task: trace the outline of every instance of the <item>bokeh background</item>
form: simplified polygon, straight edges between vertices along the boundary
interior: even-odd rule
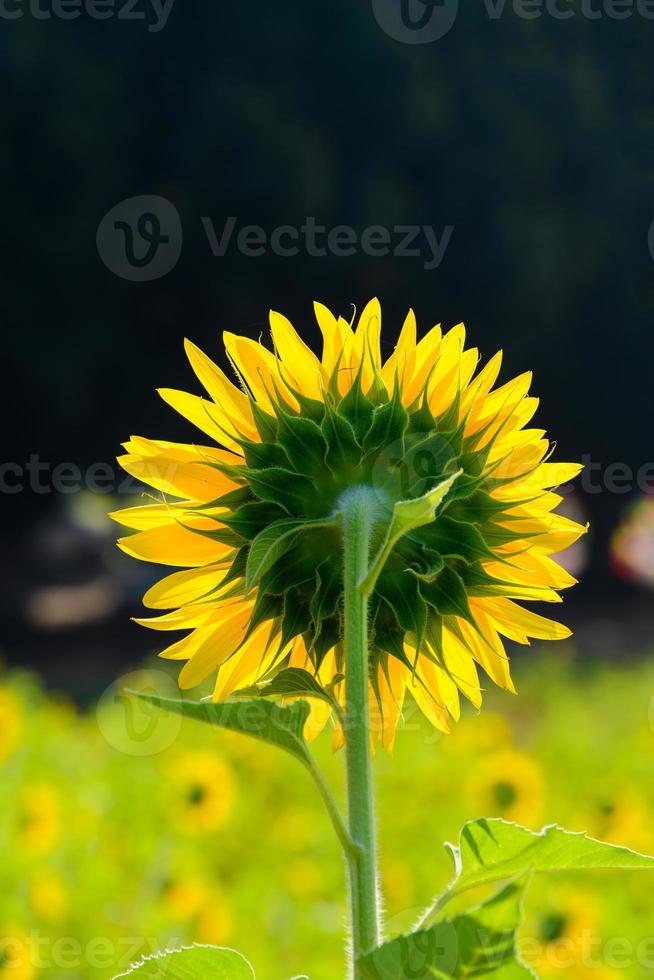
[[[250,951],[264,980],[310,969],[311,980],[334,980],[343,910],[334,901],[340,869],[334,850],[312,826],[320,817],[300,793],[279,805],[277,760],[260,749],[233,749],[231,818],[210,834],[215,874],[207,874],[203,833],[188,843],[202,888],[220,888],[220,899],[186,899],[185,915],[151,899],[175,880],[178,845],[169,821],[166,754],[135,758],[100,727],[95,705],[116,678],[154,655],[153,634],[129,622],[156,573],[118,554],[106,512],[141,491],[114,466],[120,443],[131,434],[188,439],[192,430],[158,399],[154,388],[195,386],[181,346],[187,335],[219,360],[222,329],[265,336],[268,308],[279,309],[312,339],[314,298],[347,315],[377,294],[384,310],[384,343],[390,352],[408,305],[424,328],[464,321],[484,356],[505,349],[505,377],[533,368],[543,424],[558,444],[558,457],[592,464],[564,505],[592,525],[590,534],[569,560],[582,579],[563,609],[576,634],[562,653],[518,653],[519,678],[533,695],[521,708],[497,698],[492,708],[511,728],[499,740],[528,755],[549,791],[535,821],[558,819],[591,827],[593,807],[619,805],[653,823],[648,791],[654,747],[649,718],[654,611],[654,461],[651,432],[654,283],[654,138],[651,57],[654,23],[640,6],[566,2],[571,18],[525,17],[512,5],[444,3],[456,17],[440,39],[418,44],[416,27],[396,30],[399,2],[172,3],[165,21],[146,2],[100,21],[83,8],[75,19],[63,19],[60,8],[8,0],[0,12],[3,237],[3,392],[7,396],[1,476],[0,644],[6,671],[0,692],[0,758],[12,801],[35,792],[34,813],[48,813],[48,795],[89,806],[89,827],[74,839],[64,808],[53,843],[35,857],[49,906],[58,887],[68,896],[59,917],[41,919],[31,877],[8,868],[0,902],[0,926],[63,936],[113,936],[98,920],[133,929],[145,907],[154,939],[200,932],[201,908],[224,908],[225,938]],[[391,802],[382,814],[397,879],[393,911],[429,897],[421,857],[478,808],[473,793],[459,809],[442,807],[440,792],[476,761],[475,739],[445,752],[415,732],[402,778],[384,760],[382,782],[416,799],[415,813],[429,812],[429,824],[395,825]],[[372,225],[389,230],[392,247],[400,241],[395,226],[429,226],[447,245],[436,268],[421,235],[418,255],[313,255],[301,238],[297,256],[245,254],[235,237],[245,225],[301,228],[309,218],[328,229],[346,225],[359,238]],[[103,219],[109,212],[134,226],[145,210],[164,222],[174,261],[142,273]],[[230,216],[236,228],[223,256],[211,253],[207,225],[220,237]],[[256,780],[239,774],[242,751],[262,779],[257,798],[247,796]],[[13,842],[29,818],[15,801],[7,832]],[[641,912],[654,895],[651,882],[629,884]],[[602,764],[585,783],[578,774],[600,745]],[[189,732],[183,745],[213,752],[206,737]],[[110,977],[84,963],[61,975]],[[589,690],[602,693],[592,715],[581,714]],[[444,16],[411,0],[409,16]],[[293,850],[300,824],[308,835],[300,857]],[[127,854],[123,827],[140,828]],[[566,749],[565,779],[551,746]],[[131,200],[145,195],[161,199],[147,208]],[[645,847],[632,827],[621,839]],[[414,840],[405,865],[399,843]],[[557,929],[555,895],[549,930]],[[633,964],[618,975],[641,976]]]

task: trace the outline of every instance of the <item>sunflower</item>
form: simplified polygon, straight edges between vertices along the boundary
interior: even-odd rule
[[[599,913],[595,896],[587,890],[578,888],[552,888],[535,922],[531,923],[532,938],[525,953],[528,961],[543,977],[572,976],[577,980],[581,976],[603,975],[599,971],[603,969],[599,956],[598,941],[601,937]]]
[[[32,911],[43,921],[54,924],[60,924],[65,918],[68,908],[68,895],[65,885],[60,876],[51,870],[41,869],[33,876],[29,883],[29,901]]]
[[[9,688],[0,688],[0,764],[13,753],[19,742],[22,728],[22,711],[20,702],[17,696]]]
[[[25,931],[12,928],[0,929],[0,980],[7,978],[11,980],[31,980],[38,974],[34,962],[35,957],[31,942]]]
[[[414,313],[408,313],[393,353],[383,361],[380,348],[381,309],[376,299],[364,308],[355,327],[317,303],[314,308],[323,341],[321,358],[312,352],[283,315],[270,313],[271,349],[247,337],[224,333],[224,344],[237,384],[189,340],[186,344],[187,357],[209,397],[161,388],[161,397],[205,435],[201,445],[131,437],[119,461],[126,471],[158,492],[154,501],[111,515],[136,533],[119,539],[119,547],[135,558],[180,568],[147,591],[143,604],[161,614],[136,621],[155,630],[189,630],[188,634],[162,651],[162,657],[185,662],[178,679],[181,689],[193,688],[215,674],[213,697],[218,702],[243,688],[267,681],[284,666],[303,667],[343,700],[342,597],[342,536],[338,511],[352,487],[373,488],[379,505],[372,547],[383,539],[395,502],[420,497],[449,476],[453,483],[433,522],[401,538],[392,549],[371,595],[369,680],[375,737],[390,749],[408,689],[433,725],[446,732],[459,717],[461,692],[478,708],[482,697],[477,665],[499,686],[514,692],[503,638],[527,644],[531,638],[558,639],[569,636],[569,629],[521,606],[519,600],[561,601],[558,592],[576,581],[551,557],[575,541],[586,529],[554,511],[563,498],[551,489],[577,475],[580,465],[550,462],[550,445],[543,429],[528,427],[539,401],[529,395],[529,372],[496,387],[502,357],[499,351],[480,371],[478,350],[465,348],[465,327],[459,324],[445,333],[436,325],[418,341]],[[321,704],[312,735],[326,722],[329,710]]]
[[[482,758],[477,766],[472,768],[468,777],[467,788],[468,799],[477,816],[481,813],[534,827],[539,823],[544,795],[544,779],[536,762],[525,753],[508,748]]]
[[[45,782],[36,782],[25,787],[20,802],[18,815],[19,821],[19,839],[26,850],[34,854],[43,854],[51,852],[56,846],[61,836],[62,828],[60,796],[57,790],[52,784]]]
[[[207,751],[199,751],[187,752],[175,759],[169,769],[169,777],[176,790],[175,796],[176,802],[175,819],[180,829],[193,833],[200,833],[214,830],[224,825],[230,815],[235,791],[232,772],[224,762]]]

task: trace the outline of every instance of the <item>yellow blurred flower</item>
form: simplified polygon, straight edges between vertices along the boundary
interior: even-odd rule
[[[414,888],[414,881],[410,870],[403,861],[393,856],[382,856],[381,865],[381,875],[384,895],[390,904],[396,908],[405,908],[415,902]]]
[[[197,915],[208,902],[209,889],[206,883],[198,877],[190,876],[186,877],[182,876],[168,883],[164,891],[163,901],[167,912],[174,921],[185,921]]]
[[[232,919],[221,890],[214,883],[210,883],[198,875],[193,874],[187,875],[181,874],[166,885],[163,895],[164,910],[174,923],[193,922],[192,931],[193,939],[198,942],[219,945],[227,939],[232,928]]]
[[[470,805],[474,808],[474,816],[484,816],[499,817],[528,826],[533,827],[540,821],[544,794],[544,779],[540,769],[534,760],[525,753],[510,749],[505,749],[482,758],[472,770],[467,782],[467,794]]]
[[[57,693],[51,695],[41,709],[44,720],[48,725],[52,725],[56,729],[62,731],[68,730],[73,726],[77,719],[77,709],[74,703],[68,696],[63,693]]]
[[[0,929],[0,980],[32,980],[37,974],[31,945],[28,937],[23,931],[10,927]]]
[[[231,812],[235,789],[232,773],[227,765],[209,751],[193,751],[180,756],[173,762],[169,773],[175,794],[175,819],[179,828],[186,831],[199,833],[214,830],[224,825]]]
[[[308,820],[306,810],[299,806],[285,808],[275,816],[271,828],[271,832],[274,842],[285,850],[291,848],[296,850],[305,846],[310,843],[314,830],[312,822]]]
[[[314,900],[320,893],[324,878],[319,867],[316,862],[308,858],[297,858],[288,862],[285,867],[285,876],[289,889],[294,896],[303,900]]]
[[[214,891],[211,896],[210,904],[200,915],[194,933],[195,942],[217,945],[221,945],[226,942],[232,932],[233,922],[231,914],[223,898]]]
[[[9,757],[15,749],[19,741],[22,729],[22,706],[17,696],[7,688],[0,688],[0,763]]]
[[[472,717],[462,719],[457,730],[457,738],[444,740],[442,744],[442,750],[448,754],[457,756],[474,755],[483,752],[495,751],[510,745],[511,741],[511,727],[509,721],[503,716],[495,712],[488,712]]]
[[[36,854],[43,854],[49,852],[56,846],[61,834],[61,819],[59,794],[54,786],[45,782],[38,782],[27,787],[24,791],[20,802],[19,817],[19,840],[26,849]]]
[[[68,895],[67,890],[60,876],[49,870],[44,870],[33,876],[29,883],[29,900],[31,908],[38,917],[49,923],[58,924],[65,918],[68,908]]]
[[[654,814],[643,799],[632,788],[626,788],[599,801],[593,826],[593,834],[603,840],[638,850],[648,851],[654,844]]]
[[[546,906],[541,910],[532,926],[534,943],[524,955],[540,977],[570,976],[578,980],[582,976],[599,976],[598,972],[602,965],[599,957],[601,937],[598,924],[599,918],[597,903],[592,893],[583,888],[553,889]]]

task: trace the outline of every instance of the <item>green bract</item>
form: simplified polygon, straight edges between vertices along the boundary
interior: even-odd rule
[[[269,619],[273,625],[270,642],[279,642],[280,651],[301,634],[316,670],[342,637],[342,533],[339,508],[352,487],[364,486],[374,493],[376,503],[371,539],[372,567],[362,586],[369,592],[370,660],[376,667],[391,655],[413,669],[404,648],[404,640],[443,667],[441,640],[443,624],[457,633],[456,616],[476,627],[467,597],[506,594],[508,584],[485,572],[482,562],[497,558],[494,549],[519,537],[500,523],[517,501],[500,502],[489,494],[500,483],[487,463],[494,439],[477,451],[480,434],[464,437],[465,421],[459,421],[459,399],[441,416],[432,415],[424,394],[408,410],[402,405],[399,384],[391,398],[380,383],[364,394],[360,377],[343,398],[333,383],[321,402],[294,392],[300,408],[294,412],[280,399],[274,403],[274,416],[250,403],[261,442],[239,439],[246,466],[210,462],[238,485],[238,489],[201,508],[217,521],[215,530],[193,530],[238,548],[223,584],[234,582],[234,593],[257,591],[249,631]]]

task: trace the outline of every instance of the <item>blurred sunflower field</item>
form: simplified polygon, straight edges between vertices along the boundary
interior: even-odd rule
[[[251,960],[258,980],[286,980],[299,974],[314,980],[332,980],[343,975],[342,931],[347,909],[332,897],[342,895],[344,870],[337,842],[306,777],[293,760],[260,743],[159,714],[146,718],[133,715],[134,704],[116,685],[88,710],[81,711],[66,699],[44,692],[35,678],[19,671],[0,677],[0,768],[3,792],[0,833],[5,845],[0,877],[0,980],[112,978],[144,953],[192,941],[236,947]],[[518,699],[490,691],[484,714],[467,713],[452,736],[437,736],[409,705],[393,759],[379,751],[376,764],[387,933],[401,932],[450,876],[452,867],[441,841],[455,840],[464,821],[483,815],[504,817],[537,829],[552,822],[643,851],[654,851],[654,715],[649,704],[654,690],[654,662],[611,663],[580,660],[569,644],[562,651],[532,652],[516,660]],[[596,873],[537,878],[529,893],[521,939],[521,953],[542,977],[607,980],[650,976],[654,970],[653,884],[648,874]],[[342,757],[332,754],[330,736],[319,738],[316,752],[332,783],[342,791]],[[158,663],[124,679],[127,686],[148,688],[163,672]]]

